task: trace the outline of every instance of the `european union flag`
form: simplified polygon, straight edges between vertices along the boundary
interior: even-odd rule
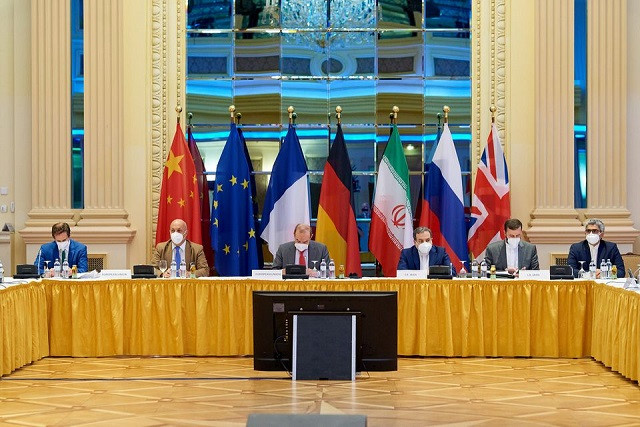
[[[216,173],[216,189],[212,208],[211,221],[211,232],[212,246],[216,254],[215,258],[216,268],[220,276],[249,276],[252,270],[258,268],[257,233],[255,225],[250,169],[244,149],[244,145],[241,139],[236,125],[232,124],[228,138],[219,161]]]

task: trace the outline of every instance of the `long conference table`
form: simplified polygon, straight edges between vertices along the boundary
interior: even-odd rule
[[[632,380],[640,380],[640,294],[594,281],[458,280],[409,280],[382,278],[354,280],[315,280],[271,281],[242,278],[221,279],[62,280],[48,279],[12,286],[0,291],[0,375],[6,375],[23,366],[48,356],[97,357],[125,355],[200,356],[236,356],[252,354],[252,292],[258,290],[289,291],[398,291],[398,354],[402,356],[459,356],[580,358],[591,357]]]

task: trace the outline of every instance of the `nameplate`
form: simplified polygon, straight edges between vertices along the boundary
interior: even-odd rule
[[[131,279],[131,269],[112,269],[110,270],[102,270],[100,276],[103,279]]]
[[[550,270],[519,270],[519,279],[530,280],[541,280],[546,281],[550,280]]]
[[[411,279],[427,279],[428,277],[428,270],[397,270],[397,273],[396,278]]]
[[[282,280],[282,269],[276,269],[274,270],[252,270],[252,278],[256,279],[269,280]]]

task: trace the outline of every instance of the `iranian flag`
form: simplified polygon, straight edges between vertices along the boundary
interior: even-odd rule
[[[369,238],[369,249],[381,265],[385,276],[392,277],[396,276],[397,267],[402,249],[413,246],[412,213],[410,199],[409,172],[396,124],[394,126],[378,169],[378,177],[376,185]]]

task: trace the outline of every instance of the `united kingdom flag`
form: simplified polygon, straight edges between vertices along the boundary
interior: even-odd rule
[[[496,125],[492,123],[491,131],[480,161],[478,165],[472,203],[470,227],[468,235],[468,248],[475,258],[480,256],[491,242],[504,239],[504,222],[510,218],[510,194],[507,166]]]

